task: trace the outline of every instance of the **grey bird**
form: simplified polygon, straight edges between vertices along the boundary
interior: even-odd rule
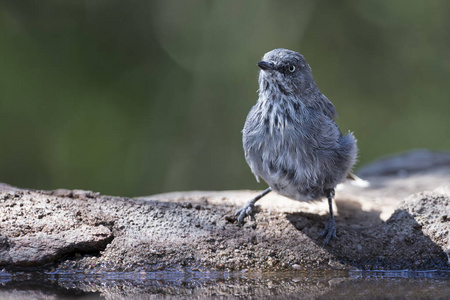
[[[250,111],[247,117],[243,131],[243,143],[245,158],[258,182],[261,177],[270,187],[250,201],[235,213],[240,226],[248,215],[254,220],[255,209],[253,204],[272,190],[291,199],[302,201],[318,200],[327,197],[330,216],[319,238],[325,237],[324,244],[328,244],[331,239],[336,238],[336,226],[332,208],[335,186],[349,178],[357,178],[350,172],[357,159],[357,148],[355,136],[350,132],[343,135],[335,121],[337,114],[334,106],[319,90],[314,80],[311,69],[302,55],[294,51],[283,49],[275,49],[265,54],[259,64],[259,99]]]

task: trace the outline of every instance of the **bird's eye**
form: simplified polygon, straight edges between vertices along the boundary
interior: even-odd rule
[[[291,73],[295,71],[295,69],[296,69],[294,65],[290,65],[292,66],[289,66],[289,70]]]

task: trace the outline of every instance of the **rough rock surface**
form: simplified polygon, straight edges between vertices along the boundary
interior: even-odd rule
[[[99,195],[90,191],[70,190],[43,191],[25,190],[0,183],[0,268],[31,267],[57,268],[61,270],[82,270],[86,272],[111,271],[195,270],[290,270],[369,269],[448,269],[450,248],[449,232],[450,216],[450,184],[450,153],[420,151],[381,160],[359,172],[372,184],[367,189],[346,184],[338,189],[335,208],[338,238],[325,247],[316,238],[323,228],[328,215],[326,200],[312,203],[296,202],[272,193],[258,202],[259,212],[256,216],[256,223],[248,222],[240,229],[232,216],[234,212],[257,193],[252,191],[197,192],[179,192],[132,199]]]

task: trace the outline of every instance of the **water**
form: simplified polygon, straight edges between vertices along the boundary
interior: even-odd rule
[[[14,272],[0,271],[0,299],[114,299],[137,298],[241,298],[288,299],[292,298],[311,299],[364,299],[368,298],[383,299],[450,299],[450,271],[403,271],[357,271],[260,273],[238,272],[192,272],[108,273],[102,272],[86,274],[82,272],[73,273],[36,271],[32,272]]]

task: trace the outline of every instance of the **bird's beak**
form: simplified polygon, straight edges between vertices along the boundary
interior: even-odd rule
[[[274,65],[272,63],[264,61],[260,61],[257,65],[263,70],[272,69],[274,69]]]

